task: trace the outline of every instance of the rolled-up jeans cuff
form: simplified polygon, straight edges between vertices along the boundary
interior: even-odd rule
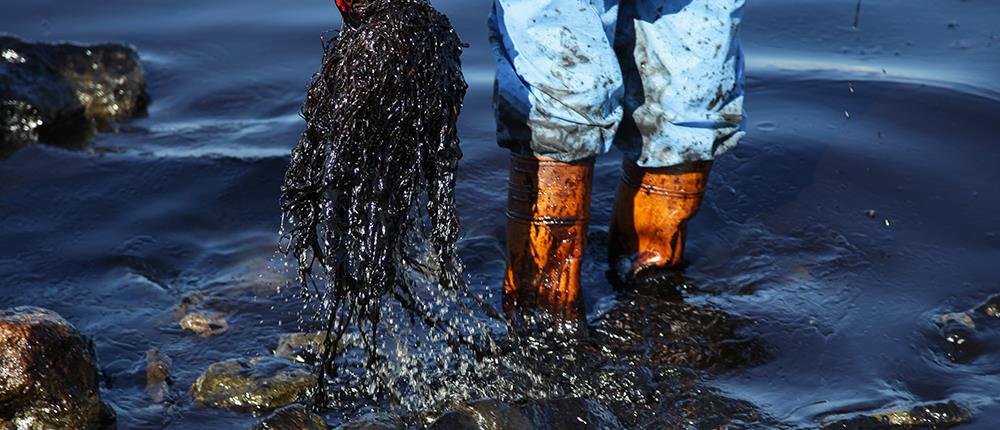
[[[501,132],[498,139],[499,145],[506,148],[519,155],[539,157],[545,157],[568,163],[594,157],[605,152],[605,143],[608,139],[608,135],[613,132],[613,127],[604,127],[586,124],[580,124],[551,120],[528,120],[526,125],[531,129],[527,139],[518,139]]]
[[[741,129],[735,129],[726,134],[720,135],[702,134],[661,142],[653,142],[629,144],[617,144],[627,159],[642,167],[650,168],[671,167],[695,162],[712,161],[738,144],[747,133]]]

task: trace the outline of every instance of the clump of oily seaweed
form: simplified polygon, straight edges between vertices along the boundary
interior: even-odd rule
[[[434,10],[426,0],[373,0],[349,3],[342,0],[337,2],[345,16],[343,30],[326,46],[321,70],[315,75],[302,111],[307,127],[293,153],[282,190],[283,251],[298,261],[298,281],[306,295],[323,301],[319,317],[327,333],[324,357],[319,364],[319,399],[323,399],[324,372],[335,372],[338,347],[346,332],[357,331],[370,365],[378,359],[376,339],[381,315],[388,301],[394,301],[432,329],[449,330],[439,314],[430,312],[420,301],[414,281],[407,276],[407,242],[419,228],[427,231],[426,251],[441,288],[453,290],[482,304],[467,288],[456,249],[458,226],[454,197],[455,173],[461,155],[456,123],[467,87],[462,74],[460,60],[462,45],[447,18]],[[448,336],[461,343],[462,336]]]

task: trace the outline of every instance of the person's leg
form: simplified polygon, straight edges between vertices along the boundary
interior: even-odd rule
[[[594,157],[610,147],[622,115],[622,80],[617,60],[610,41],[618,11],[605,0],[496,0],[490,22],[491,38],[497,63],[494,103],[497,116],[498,142],[512,153],[509,187],[507,236],[508,264],[504,282],[506,311],[512,312],[519,307],[538,307],[565,318],[579,318],[581,307],[579,284],[581,264],[587,231]]]
[[[736,144],[743,137],[743,59],[739,38],[739,28],[744,0],[637,0],[622,5],[618,26],[617,48],[626,83],[625,118],[616,142],[625,154],[622,177],[617,193],[610,231],[609,262],[621,281],[631,281],[662,268],[674,267],[681,262],[685,240],[687,222],[699,208],[713,159]]]
[[[606,6],[607,0],[495,0],[493,12],[490,18],[490,39],[497,62],[494,99],[499,144],[517,154],[550,158],[564,162],[574,162],[605,152],[609,149],[622,116],[622,78],[616,55],[611,44],[617,8]]]
[[[518,309],[529,308],[543,309],[561,318],[576,319],[582,315],[580,281],[590,210],[591,187],[593,175],[593,158],[573,163],[565,163],[549,158],[542,159],[512,153],[509,182],[506,241],[508,254],[504,285],[504,309],[514,317]]]

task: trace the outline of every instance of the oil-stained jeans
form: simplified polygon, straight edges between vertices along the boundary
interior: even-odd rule
[[[604,153],[614,144],[641,167],[665,167],[692,161],[709,160],[735,145],[743,135],[743,57],[738,34],[745,0],[496,0],[490,20],[491,41],[497,61],[494,103],[496,108],[499,144],[521,154],[550,157],[568,163]]]

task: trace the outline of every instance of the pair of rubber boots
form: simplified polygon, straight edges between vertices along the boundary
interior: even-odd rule
[[[583,314],[580,283],[582,262],[586,243],[594,165],[594,159],[568,163],[513,154],[511,159],[507,218],[507,267],[504,283],[504,309],[512,316],[527,308],[542,309],[562,319],[579,319]],[[684,247],[687,221],[699,210],[712,162],[699,162],[664,168],[643,168],[625,158],[616,194],[609,232],[609,256],[611,272],[621,283],[630,284],[680,264]]]

